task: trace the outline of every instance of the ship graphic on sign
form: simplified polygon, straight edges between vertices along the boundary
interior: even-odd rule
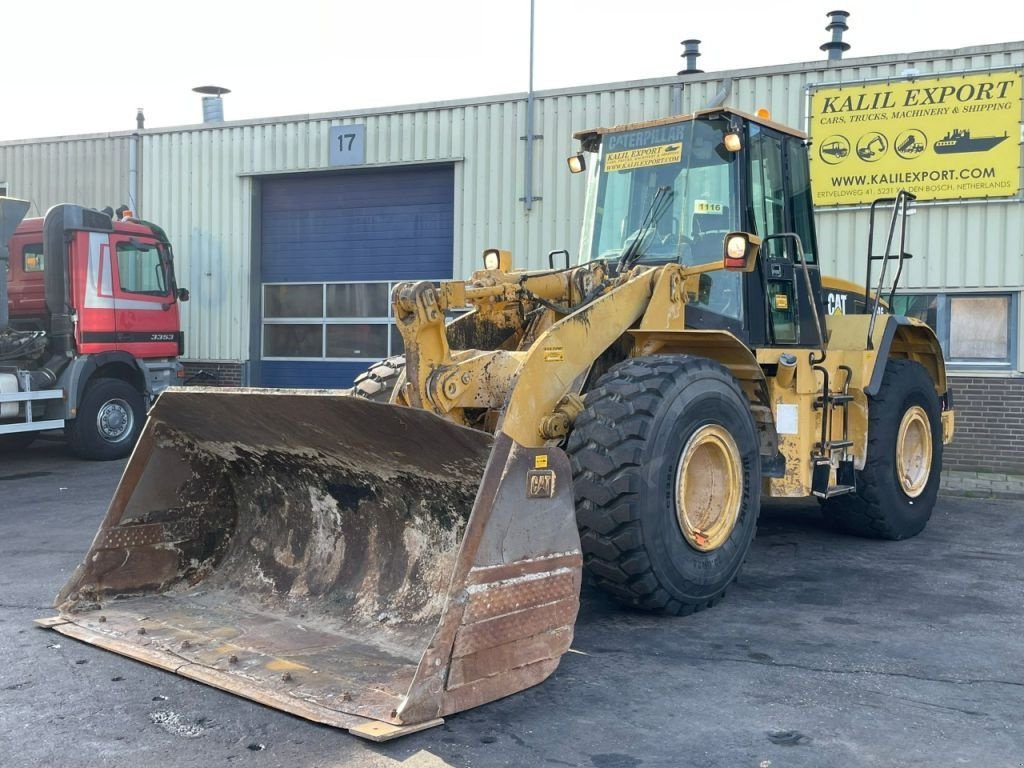
[[[970,130],[953,129],[942,139],[935,142],[933,147],[934,153],[943,154],[981,152],[991,149],[1008,138],[1008,134],[1003,136],[972,137]]]

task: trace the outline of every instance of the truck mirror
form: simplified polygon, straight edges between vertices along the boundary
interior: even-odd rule
[[[754,269],[761,242],[760,238],[753,234],[744,232],[731,232],[724,238],[724,252],[723,256],[724,268],[731,271],[749,272]]]
[[[178,301],[183,302],[189,301],[190,297],[190,291],[186,288],[177,288],[177,297]]]

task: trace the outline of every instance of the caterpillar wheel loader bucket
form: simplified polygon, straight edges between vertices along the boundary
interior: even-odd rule
[[[578,606],[581,560],[567,457],[557,448],[524,448],[500,432],[495,436],[459,426],[421,410],[374,403],[336,393],[216,389],[167,390],[156,404],[87,556],[57,597],[58,616],[38,622],[58,632],[308,719],[381,740],[437,723],[446,715],[508,695],[545,680],[569,646]]]

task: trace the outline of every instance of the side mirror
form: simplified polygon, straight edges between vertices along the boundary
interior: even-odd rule
[[[756,262],[762,240],[754,234],[743,232],[730,232],[724,239],[724,252],[723,256],[724,268],[729,271],[750,272],[755,268]]]
[[[176,294],[178,301],[183,302],[189,301],[190,297],[190,291],[186,288],[178,288]]]

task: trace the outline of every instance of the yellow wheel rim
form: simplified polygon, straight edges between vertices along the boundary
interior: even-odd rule
[[[896,464],[898,480],[905,495],[915,499],[925,490],[930,474],[933,447],[931,428],[927,414],[923,408],[915,405],[906,411],[901,421],[897,437],[896,450]]]
[[[740,452],[734,440],[726,429],[718,425],[706,425],[699,428],[690,438],[683,450],[676,473],[676,513],[679,526],[687,542],[695,549],[706,552],[719,548],[729,537],[739,516],[743,493]]]

